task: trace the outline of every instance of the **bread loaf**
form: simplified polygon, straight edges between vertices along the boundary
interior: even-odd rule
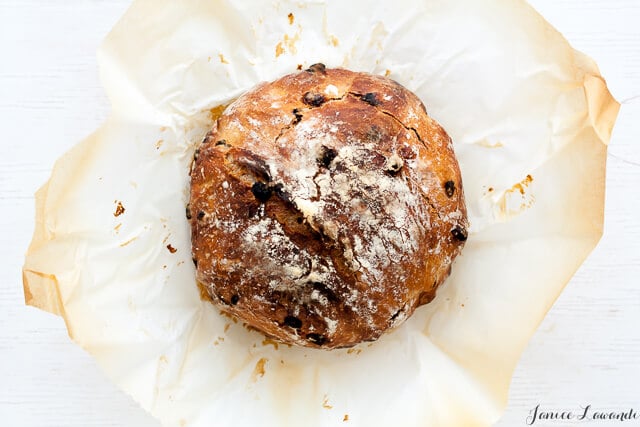
[[[399,325],[419,306],[433,300],[437,288],[449,275],[452,263],[466,242],[468,225],[460,173],[449,135],[430,117],[421,101],[404,87],[388,78],[340,69],[327,69],[320,63],[307,69],[258,86],[235,101],[224,112],[197,150],[191,173],[190,221],[192,229],[192,247],[198,283],[214,303],[267,335],[286,343],[331,349],[377,339],[386,331]]]

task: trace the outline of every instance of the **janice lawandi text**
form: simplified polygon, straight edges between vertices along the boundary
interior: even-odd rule
[[[640,413],[633,409],[619,410],[607,410],[595,408],[591,404],[584,406],[580,406],[576,409],[572,410],[547,410],[539,404],[530,410],[526,420],[526,425],[534,425],[538,423],[553,421],[572,421],[576,422],[585,421],[603,421],[607,420],[628,421],[640,419]]]

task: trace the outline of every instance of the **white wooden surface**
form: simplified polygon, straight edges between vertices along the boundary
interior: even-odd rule
[[[157,422],[108,382],[90,357],[68,340],[62,320],[23,305],[20,267],[33,229],[33,193],[47,178],[55,159],[94,129],[107,117],[109,109],[98,81],[95,54],[96,47],[128,5],[127,0],[0,0],[0,207],[0,378],[0,426],[20,427],[75,426],[158,426]],[[609,153],[605,235],[601,243],[572,280],[532,340],[514,375],[508,408],[498,427],[523,426],[530,410],[539,403],[547,410],[575,410],[586,403],[606,410],[640,410],[640,191],[640,26],[640,0],[531,0],[532,4],[578,48],[597,60],[614,96],[623,104]],[[640,419],[626,422],[596,422],[587,425],[640,425]],[[564,426],[561,422],[539,423],[535,425]]]

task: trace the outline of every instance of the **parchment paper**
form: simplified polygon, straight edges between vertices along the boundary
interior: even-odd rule
[[[113,106],[113,116],[96,132],[61,158],[37,198],[36,230],[23,267],[26,303],[63,316],[72,339],[89,352],[113,381],[167,426],[409,426],[432,427],[489,426],[498,419],[505,405],[511,374],[530,336],[576,269],[596,244],[602,234],[606,147],[618,109],[594,63],[571,46],[523,0],[263,1],[137,0],[109,35],[99,53],[102,82]],[[188,170],[194,148],[223,106],[261,81],[273,79],[316,62],[390,76],[418,94],[433,117],[451,134],[460,163],[472,226],[468,243],[434,302],[422,308],[404,325],[375,343],[331,352],[280,346],[227,317],[201,298],[195,284],[185,207],[188,197]]]

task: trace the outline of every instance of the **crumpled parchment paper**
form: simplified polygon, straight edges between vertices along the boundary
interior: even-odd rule
[[[47,184],[37,194],[36,230],[23,267],[26,303],[63,316],[71,337],[94,357],[110,378],[166,426],[409,426],[432,427],[489,426],[498,419],[506,403],[511,374],[530,336],[576,269],[594,247],[602,234],[606,148],[618,109],[593,61],[570,48],[566,40],[529,6],[520,0],[262,1],[137,0],[107,38],[99,53],[102,79],[114,112],[103,126],[58,161]],[[273,79],[316,62],[387,75],[414,91],[453,138],[461,167],[472,227],[467,245],[435,301],[419,310],[405,325],[375,343],[330,352],[280,346],[227,317],[199,297],[191,261],[189,228],[185,215],[188,192],[188,171],[194,148],[226,104],[261,81]]]

